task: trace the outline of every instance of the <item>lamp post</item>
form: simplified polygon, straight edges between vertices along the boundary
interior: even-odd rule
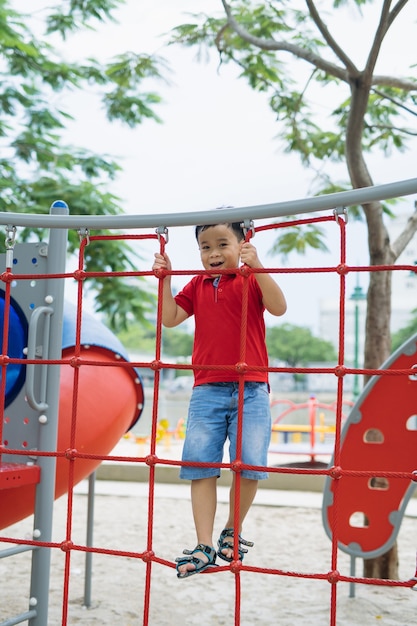
[[[355,287],[353,293],[350,298],[354,303],[354,367],[357,371],[359,365],[359,303],[366,299],[366,295],[363,291],[362,287],[357,283]],[[356,372],[354,376],[353,389],[353,396],[354,402],[359,395],[359,377]]]

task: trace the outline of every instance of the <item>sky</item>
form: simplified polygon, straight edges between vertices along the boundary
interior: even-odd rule
[[[71,37],[62,49],[67,58],[95,57],[106,60],[123,51],[157,53],[167,59],[171,67],[170,86],[160,83],[151,86],[162,95],[165,103],[156,109],[164,123],[159,125],[150,120],[134,130],[106,121],[93,91],[74,94],[57,104],[67,107],[76,118],[67,135],[70,142],[116,159],[125,169],[110,190],[120,197],[125,212],[133,214],[151,214],[205,210],[224,205],[238,207],[266,204],[307,197],[312,194],[314,173],[302,168],[297,155],[284,154],[284,146],[277,140],[278,128],[265,96],[252,91],[243,80],[238,80],[235,68],[218,67],[218,59],[214,53],[205,62],[197,63],[195,50],[163,47],[166,38],[160,36],[175,26],[187,21],[187,13],[203,11],[212,14],[222,9],[220,0],[126,0],[126,4],[115,14],[119,24],[101,25],[95,33],[91,31]],[[288,299],[288,310],[284,321],[318,330],[319,300],[334,292],[337,298],[337,281],[322,274],[318,276],[285,275],[279,279]],[[407,73],[402,59],[411,59],[416,44],[411,23],[417,16],[415,4],[410,9],[392,36],[379,73]],[[369,31],[369,20],[361,17],[350,3],[342,20],[338,11],[333,12],[335,31],[359,64],[365,53],[360,46],[361,33]],[[416,148],[406,154],[386,159],[377,156],[370,161],[375,184],[415,178]],[[171,228],[167,249],[175,269],[200,268],[200,262],[192,228]],[[334,254],[310,253],[305,257],[291,256],[285,263],[310,266],[338,264],[338,229],[331,227],[327,244]],[[348,247],[349,263],[367,263],[366,227],[349,222],[348,233],[352,245]],[[282,264],[284,260],[267,255],[274,239],[273,233],[259,234],[253,240],[265,266]],[[32,17],[40,26],[45,0],[31,0]],[[325,117],[332,106],[318,94],[316,103]],[[347,179],[344,170],[330,165],[324,165],[337,177]],[[13,4],[27,11],[27,0],[14,0]],[[410,210],[414,199],[408,198],[404,206]],[[351,20],[352,30],[346,29],[346,18]],[[145,259],[150,265],[153,261],[146,251]],[[177,280],[179,288],[186,278]]]

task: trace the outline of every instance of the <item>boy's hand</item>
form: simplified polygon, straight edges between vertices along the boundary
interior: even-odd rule
[[[155,256],[155,259],[152,268],[153,271],[161,270],[162,269],[170,271],[172,268],[171,263],[169,257],[165,254],[163,255],[159,253],[155,253],[154,258]]]
[[[281,289],[271,276],[267,273],[263,272],[255,273],[255,277],[262,292],[262,300],[265,308],[271,315],[279,316],[284,314],[287,307],[285,297]],[[240,255],[242,263],[254,269],[261,269],[263,266],[258,257],[256,249],[251,243],[246,242],[241,245],[241,250]]]
[[[252,268],[259,268],[263,267],[258,257],[256,248],[249,242],[242,243],[240,254],[241,262],[247,265]]]

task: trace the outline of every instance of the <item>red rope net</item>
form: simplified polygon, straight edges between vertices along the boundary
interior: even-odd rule
[[[164,235],[92,236],[81,240],[77,270],[59,275],[40,276],[45,279],[56,278],[75,280],[77,285],[76,339],[73,356],[56,361],[42,360],[42,363],[59,364],[73,371],[72,411],[69,441],[67,448],[54,451],[38,451],[37,456],[54,456],[58,459],[65,459],[69,469],[67,487],[67,521],[64,536],[61,541],[51,542],[1,535],[0,542],[51,548],[64,553],[64,567],[62,605],[62,625],[68,624],[68,607],[70,602],[71,560],[75,552],[97,554],[133,559],[143,563],[146,571],[145,576],[142,626],[150,624],[150,612],[154,582],[158,575],[155,565],[175,569],[175,562],[159,556],[154,546],[155,481],[157,468],[166,465],[180,466],[182,461],[157,457],[158,422],[159,418],[161,373],[164,369],[189,370],[203,366],[167,363],[163,361],[161,352],[162,336],[162,280],[167,272],[161,271],[158,275],[158,302],[156,316],[156,339],[154,360],[129,363],[119,359],[117,367],[151,368],[154,374],[151,429],[148,454],[141,456],[96,455],[76,448],[79,407],[79,381],[85,367],[97,365],[106,367],[106,363],[87,358],[82,348],[81,336],[85,281],[92,277],[112,278],[116,276],[133,278],[154,276],[153,271],[91,272],[84,270],[86,246],[98,241],[119,240],[154,240],[158,251],[163,253],[167,243]],[[240,626],[242,617],[242,577],[248,572],[271,575],[282,581],[290,578],[299,579],[301,585],[307,579],[328,581],[330,594],[329,625],[336,625],[338,588],[340,582],[411,588],[417,583],[415,577],[405,580],[390,580],[372,579],[340,573],[337,525],[339,500],[338,491],[342,477],[350,475],[395,477],[407,482],[415,479],[414,472],[384,472],[378,467],[369,472],[341,467],[341,435],[345,377],[350,374],[410,376],[410,370],[384,371],[352,368],[345,366],[345,324],[346,278],[349,273],[394,270],[416,271],[414,266],[347,266],[346,261],[346,224],[343,216],[332,216],[290,221],[255,228],[257,232],[315,223],[333,222],[338,229],[340,244],[338,264],[326,267],[273,267],[257,271],[246,267],[239,270],[246,279],[252,272],[266,272],[278,275],[297,273],[308,274],[332,273],[339,278],[339,339],[337,364],[333,367],[312,367],[306,368],[268,367],[270,373],[331,374],[337,379],[333,466],[323,468],[284,466],[251,469],[266,470],[271,474],[330,477],[334,483],[334,518],[328,570],[321,572],[299,571],[249,565],[238,560],[206,572],[207,575],[220,576],[222,572],[229,571],[235,579],[234,625]],[[138,464],[148,469],[148,498],[146,543],[141,550],[83,545],[73,541],[74,490],[75,482],[74,466],[77,461],[85,459]],[[245,370],[246,322],[248,292],[248,280],[244,280],[240,355],[240,362],[233,366],[240,376],[238,408],[238,434],[237,459],[232,463],[220,463],[215,466],[236,473],[235,519],[239,519],[240,473],[246,467],[241,460],[243,394],[243,375]],[[13,275],[10,267],[1,277],[5,287],[5,313],[3,322],[2,373],[0,391],[4,399],[6,366],[11,360],[8,355],[10,285],[12,280],[30,279],[31,275]],[[3,436],[0,452],[30,455],[30,451],[14,450],[4,447]],[[172,275],[194,275],[203,272],[199,270],[188,271],[173,270]],[[176,552],[182,546],[172,546]],[[40,363],[35,359],[26,363]],[[254,232],[248,231],[247,240]],[[265,539],[271,541],[272,535]]]

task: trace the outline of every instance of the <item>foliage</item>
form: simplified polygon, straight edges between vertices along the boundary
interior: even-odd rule
[[[130,321],[124,329],[120,330],[116,333],[122,344],[127,347],[133,353],[147,354],[151,356],[155,354],[155,326],[149,322],[144,324],[136,321]]]
[[[117,333],[118,337],[122,343],[132,351],[151,355],[155,353],[155,344],[156,338],[155,325],[149,322],[146,324],[133,322],[128,324],[127,328]],[[167,356],[188,358],[191,354],[194,340],[193,335],[176,328],[162,328],[162,353]]]
[[[163,78],[162,72],[167,68],[163,59],[144,54],[127,52],[104,64],[94,59],[75,62],[64,61],[52,43],[59,36],[66,39],[78,31],[112,18],[112,12],[123,0],[98,0],[62,2],[44,11],[44,31],[38,39],[30,30],[30,15],[15,12],[7,0],[0,0],[0,76],[2,84],[0,91],[0,190],[2,211],[37,213],[47,213],[53,201],[64,198],[73,214],[116,215],[122,213],[120,200],[106,190],[107,184],[117,176],[120,166],[111,158],[66,144],[62,138],[63,132],[73,118],[62,106],[67,94],[92,88],[101,100],[104,112],[110,122],[116,121],[133,127],[147,120],[161,121],[155,110],[161,99],[155,92],[143,90],[142,85],[148,81]],[[109,311],[109,321],[115,326],[126,324],[126,315],[130,308],[140,320],[149,308],[151,297],[144,285],[138,286],[133,300],[121,278],[114,281],[109,289],[100,277],[90,279],[95,291],[98,311]],[[108,269],[119,272],[134,268],[136,260],[134,250],[124,241],[113,241],[104,247],[92,246],[87,255],[87,270],[102,272]],[[19,240],[42,239],[46,234],[37,228],[18,233]],[[77,232],[70,232],[69,253],[73,252],[79,244]]]
[[[406,326],[400,329],[392,335],[392,347],[393,351],[397,349],[412,336],[417,333],[417,309],[413,309],[411,313],[412,317],[409,322]]]
[[[267,328],[267,342],[268,352],[270,357],[284,361],[288,366],[293,367],[303,366],[313,362],[329,362],[335,360],[337,357],[333,344],[330,342],[314,336],[309,328],[294,325],[287,323],[281,325]]]
[[[270,251],[270,254],[280,254],[285,257],[291,252],[295,251],[300,254],[306,254],[309,248],[323,251],[327,251],[328,249],[323,240],[322,230],[314,224],[308,224],[303,226],[295,226],[285,229],[283,233],[276,239]]]
[[[163,329],[163,350],[166,355],[178,357],[191,357],[194,339],[193,335],[177,329],[169,328]]]
[[[278,136],[286,152],[298,153],[303,164],[316,173],[316,194],[329,193],[365,185],[352,180],[353,164],[349,166],[349,180],[338,183],[329,180],[327,166],[331,163],[345,163],[347,157],[358,159],[355,166],[362,166],[362,153],[380,152],[389,157],[394,150],[405,151],[409,139],[416,135],[412,116],[416,115],[417,83],[414,70],[409,78],[372,74],[385,36],[406,4],[407,0],[389,10],[391,3],[385,2],[376,21],[375,40],[370,39],[367,65],[362,69],[358,68],[347,50],[343,49],[331,32],[332,13],[342,10],[346,2],[330,0],[319,7],[314,0],[307,0],[302,4],[287,0],[276,2],[258,2],[251,0],[222,1],[224,12],[218,16],[208,16],[201,13],[191,15],[187,23],[177,26],[171,33],[170,43],[198,47],[200,58],[203,50],[216,49],[222,65],[232,64],[239,68],[240,76],[253,89],[265,94],[278,123]],[[290,233],[280,230],[273,251],[286,255],[292,248],[304,253],[308,247],[325,249],[321,228],[316,228],[313,232],[307,229]],[[357,6],[359,16],[362,7],[370,4],[370,0],[354,0],[349,4]],[[358,207],[352,207],[350,217],[363,219]],[[387,201],[381,205],[384,212],[391,214]],[[354,121],[356,107],[360,116]],[[349,132],[356,136],[350,141]]]

